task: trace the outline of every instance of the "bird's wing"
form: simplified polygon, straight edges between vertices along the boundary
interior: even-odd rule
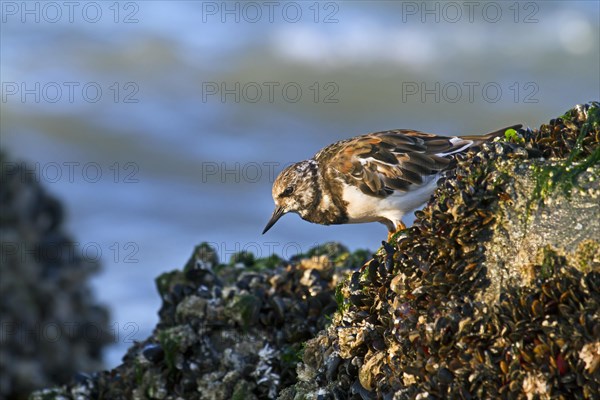
[[[325,165],[328,172],[338,178],[354,184],[365,194],[377,197],[387,197],[396,190],[409,191],[422,183],[448,166],[451,162],[451,155],[465,150],[476,142],[474,140],[457,137],[443,137],[411,130],[392,130],[367,134],[332,144],[319,152],[314,158],[321,164]]]

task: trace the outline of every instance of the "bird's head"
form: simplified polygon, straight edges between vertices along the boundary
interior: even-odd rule
[[[268,222],[264,229],[263,234],[267,232],[284,214],[291,212],[298,213],[303,219],[317,206],[319,189],[318,186],[318,166],[315,160],[306,160],[291,165],[284,169],[277,177],[273,185],[272,194],[275,204],[275,209],[271,218]]]

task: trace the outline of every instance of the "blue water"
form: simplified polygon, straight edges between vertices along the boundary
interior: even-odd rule
[[[482,133],[515,123],[536,126],[575,104],[600,98],[599,8],[597,2],[501,2],[473,11],[472,22],[463,2],[450,2],[460,8],[460,17],[449,3],[430,2],[433,14],[421,9],[423,2],[277,2],[272,17],[263,3],[153,2],[79,2],[71,22],[68,8],[57,2],[61,17],[47,3],[27,2],[28,14],[21,2],[2,2],[1,51],[2,108],[1,113],[2,146],[14,157],[38,164],[38,179],[66,204],[69,215],[67,227],[83,248],[98,249],[104,270],[92,281],[96,298],[111,307],[113,329],[119,332],[117,343],[106,353],[106,367],[116,366],[132,340],[143,340],[154,327],[160,302],[152,280],[162,272],[181,267],[199,241],[214,242],[225,261],[234,251],[249,250],[262,257],[272,252],[288,257],[326,241],[337,240],[352,248],[377,248],[387,231],[379,224],[326,227],[308,224],[295,216],[285,216],[265,237],[260,234],[273,208],[270,192],[273,174],[290,162],[307,158],[332,141],[372,131],[404,127],[445,134]]]

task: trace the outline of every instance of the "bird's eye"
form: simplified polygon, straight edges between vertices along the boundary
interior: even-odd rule
[[[282,192],[281,196],[289,196],[294,192],[294,188],[293,186],[289,186]]]

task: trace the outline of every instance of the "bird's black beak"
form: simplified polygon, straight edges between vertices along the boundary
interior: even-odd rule
[[[285,213],[283,207],[276,207],[270,219],[266,225],[262,233],[263,234],[265,234]]]

